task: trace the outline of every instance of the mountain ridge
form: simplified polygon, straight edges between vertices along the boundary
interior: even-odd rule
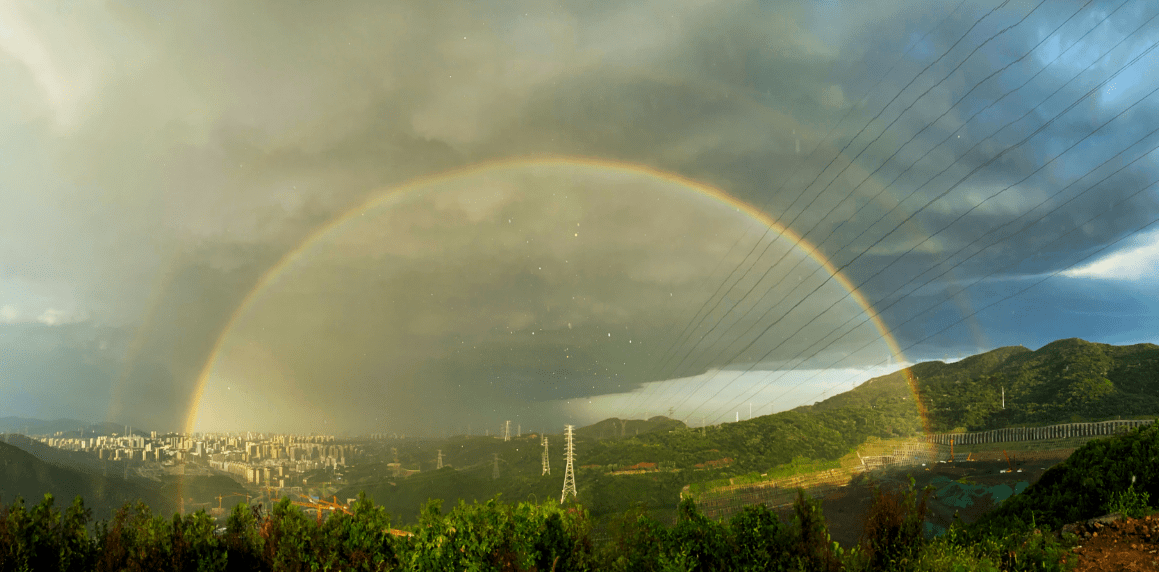
[[[1054,341],[1034,351],[1022,346],[1005,346],[949,363],[938,361],[923,362],[867,381],[851,390],[812,405],[801,406],[795,409],[804,412],[824,411],[865,404],[881,397],[906,398],[916,395],[927,414],[930,431],[942,432],[960,429],[979,431],[1019,425],[1036,425],[1097,420],[1159,413],[1159,346],[1148,343],[1118,346],[1069,338]],[[910,387],[906,372],[912,373],[914,388]]]

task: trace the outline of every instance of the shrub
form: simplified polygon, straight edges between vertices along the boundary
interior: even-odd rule
[[[1108,513],[1120,513],[1126,517],[1135,518],[1145,516],[1151,513],[1153,509],[1149,505],[1149,494],[1145,491],[1137,491],[1132,483],[1126,490],[1117,492],[1112,492],[1110,498],[1104,506],[1104,510]]]
[[[935,490],[928,486],[921,494],[919,499],[914,480],[911,475],[909,488],[899,491],[884,491],[878,486],[874,486],[874,499],[864,517],[863,533],[859,543],[860,555],[869,570],[899,570],[910,569],[913,565],[913,558],[924,542],[924,523],[929,495]]]
[[[390,516],[383,507],[377,507],[361,493],[353,506],[352,514],[338,513],[327,519],[316,536],[323,541],[316,551],[317,567],[344,570],[382,571],[394,568],[398,563],[391,534]]]
[[[264,541],[261,554],[262,561],[273,570],[283,570],[293,572],[313,569],[318,562],[314,555],[320,548],[320,529],[314,520],[308,517],[297,507],[292,504],[289,498],[284,497],[273,506],[261,531]]]
[[[669,533],[664,557],[674,564],[678,563],[690,570],[700,571],[719,570],[733,570],[733,554],[728,537],[727,527],[709,519],[697,510],[695,503],[691,498],[685,498],[679,505],[677,522]]]
[[[843,566],[840,558],[842,553],[840,547],[831,538],[821,508],[820,501],[806,497],[803,489],[799,489],[794,508],[795,515],[794,530],[797,543],[795,552],[799,568],[804,572],[827,572],[841,570]]]
[[[605,564],[605,569],[617,572],[622,571],[648,571],[661,569],[661,557],[668,540],[668,530],[656,520],[647,514],[647,508],[641,505],[629,509],[612,521],[609,526],[609,532],[612,539],[603,549],[600,560]]]
[[[85,508],[81,498],[77,497],[63,515],[54,508],[54,497],[47,493],[41,502],[29,510],[25,510],[23,499],[18,498],[11,506],[0,506],[0,570],[50,570],[74,571],[91,570],[96,549],[88,534],[87,526],[92,512]]]
[[[763,505],[745,507],[741,512],[733,516],[730,527],[735,570],[742,571],[784,571],[793,569],[795,541],[788,526],[780,521],[777,515]]]

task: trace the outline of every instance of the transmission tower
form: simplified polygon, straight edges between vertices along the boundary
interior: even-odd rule
[[[494,480],[498,480],[500,475],[499,470],[499,457],[498,453],[494,453],[493,456],[494,462],[493,467],[493,471],[492,475]]]
[[[574,456],[572,425],[566,425],[566,449],[565,456],[566,460],[565,475],[562,494],[561,495],[561,504],[565,502],[569,493],[573,498],[577,497],[573,466]]]
[[[437,465],[437,469],[442,469],[443,467],[443,455],[441,450],[438,450]]]
[[[542,461],[542,475],[550,475],[550,469],[548,453],[548,438],[544,434],[542,441],[543,446]]]
[[[504,435],[504,441],[509,441],[510,439],[510,422],[509,420],[505,422]]]

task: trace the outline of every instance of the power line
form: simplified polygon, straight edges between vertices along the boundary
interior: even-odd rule
[[[1122,116],[1128,111],[1132,109],[1154,94],[1159,91],[1159,87],[1157,87],[1149,92],[1138,100],[1105,122],[1090,133],[1089,133],[1078,140],[1070,146],[1048,161],[1036,169],[1029,175],[1023,178],[1019,183],[1023,182],[1035,174],[1054,162],[1060,157],[1086,140],[1092,135],[1103,129],[1103,128]],[[973,211],[986,202],[998,195],[1012,188],[1016,183],[1012,183],[1012,184],[986,198],[980,203],[972,207],[952,221],[947,225],[937,232],[930,236],[930,238],[940,233],[967,215],[968,213]],[[774,323],[765,328],[756,338],[742,349],[737,355],[743,354],[746,351],[762,336],[766,333],[782,319],[782,318],[789,313],[787,312],[781,316],[783,317],[777,319]],[[897,257],[894,261],[877,272],[861,283],[857,288],[863,286],[871,280],[886,270],[902,257]],[[849,297],[848,293],[833,303],[818,315],[819,316],[830,310],[843,300]],[[816,316],[814,318],[785,338],[786,339],[790,339],[798,333],[808,325],[812,323],[816,320]],[[762,360],[782,345],[783,345],[784,341],[782,342],[764,354],[761,359]],[[1088,94],[1074,103],[1062,112],[1065,113],[1075,106],[1082,99],[1090,95],[1094,90],[1092,92],[1088,92]],[[918,244],[906,251],[902,256],[911,252],[919,245],[924,243],[930,239],[926,238]],[[1159,44],[1154,44],[1140,55],[1141,56],[1147,54]],[[804,298],[802,300],[806,299],[818,290],[820,285]],[[789,311],[790,312],[798,306],[799,306],[801,302],[797,302]],[[956,186],[961,184],[965,177],[954,184]],[[688,398],[685,398],[685,400],[681,401],[678,406],[686,402]],[[832,279],[832,275],[824,282],[827,283]],[[750,366],[746,371],[751,371],[756,364],[754,366]],[[1033,134],[1025,139],[1020,143],[1024,142],[1034,135]],[[712,396],[719,395],[723,388]],[[1121,72],[1125,67],[1115,74],[1116,75]],[[1133,63],[1140,58],[1137,58],[1131,62]],[[969,174],[972,174],[978,170],[976,169]],[[1053,121],[1059,116],[1057,116],[1050,121]],[[1041,127],[1036,133],[1041,132]],[[1005,153],[1009,148],[1001,153]],[[945,196],[944,192],[941,196]],[[758,364],[761,360],[757,360]]]
[[[1111,205],[1105,210],[1081,223],[1079,223],[1068,231],[1059,236],[1055,240],[1061,239],[1074,232],[1081,229],[1085,225],[1102,216],[1111,212],[1116,207],[1126,203],[1143,192],[1159,183],[1159,179],[1158,179],[1142,187],[1134,193],[1117,203]],[[1026,260],[1027,259],[1019,259],[1021,260],[1016,260],[1001,268],[997,269],[986,275],[980,278],[971,284],[960,288],[958,292],[949,294],[947,298],[951,298],[988,278],[993,275],[1013,267],[1018,264]],[[903,326],[917,319],[926,313],[943,304],[949,300],[944,300],[935,304],[916,314],[903,322],[899,323],[896,327]],[[818,372],[807,378],[799,383],[789,388],[779,396],[773,400],[775,402],[792,390],[815,378],[820,373]],[[978,312],[975,312],[958,320],[955,324],[960,323],[963,321],[976,314]],[[916,344],[929,339],[934,336],[929,336],[903,349],[903,351]],[[827,366],[825,367],[831,367],[844,360],[844,358],[835,361]],[[870,342],[854,351],[859,351],[864,348],[873,343],[871,340]],[[1032,223],[1033,225],[1045,219],[1045,216]],[[777,379],[784,376],[784,372],[781,372]],[[1159,147],[1157,147],[1148,152],[1148,154],[1158,149]],[[988,248],[998,243],[996,242],[985,248]],[[1077,262],[1066,268],[1072,268]],[[822,349],[821,348],[814,352],[814,355]],[[877,364],[878,365],[886,362],[882,361]],[[846,332],[843,336],[848,334],[850,332]],[[1059,272],[1067,269],[1065,268]],[[896,299],[894,303],[898,302]]]
[[[918,289],[934,281],[983,252],[1002,242],[1011,238],[1044,221],[1051,215],[1061,210],[1063,206],[1084,195],[1132,165],[1144,158],[1159,150],[1159,144],[1104,177],[1074,197],[1046,213],[1017,231],[995,240],[952,266],[941,274],[930,279],[913,290]],[[947,294],[946,299],[936,303],[918,313],[906,320],[895,325],[895,328],[909,323],[933,309],[944,304],[952,298],[993,275],[1008,269],[1027,259],[1021,259],[1012,262],[1001,268],[997,268],[969,285],[961,288],[958,292]],[[1120,201],[1111,205],[1105,210],[1075,226],[1055,239],[1060,239],[1081,228],[1095,219],[1111,212],[1116,207],[1124,204],[1159,182],[1157,179]],[[1147,138],[1159,133],[1159,128],[1147,134],[1098,166],[1090,170],[1077,180],[1063,188],[1068,188],[1121,155],[1128,150]],[[1004,224],[991,231],[998,230],[1015,222],[1047,202],[1056,195],[1052,195],[1015,219]],[[778,400],[792,390],[815,378],[818,372],[791,387],[772,401]],[[832,341],[835,342],[844,337],[866,322],[868,317]],[[802,363],[813,357],[829,346],[818,347],[818,343],[813,345],[818,348],[811,354],[803,359]],[[980,241],[973,241],[948,257],[950,259]],[[884,311],[899,303],[905,296],[900,296],[881,310]],[[857,317],[851,317],[835,328],[834,332],[842,328]],[[911,282],[899,287],[885,297],[889,297],[908,286],[915,281]],[[778,376],[769,382],[773,383],[789,372],[779,372]],[[832,367],[846,358],[842,358],[825,367]],[[867,348],[874,340],[859,348],[854,352]],[[759,390],[754,389],[749,395],[749,398]],[[769,373],[765,378],[767,380],[773,373]]]
[[[821,146],[853,112],[868,101],[869,95],[881,85],[885,80],[913,49],[920,45],[933,31],[937,29],[966,2],[962,0],[937,24],[915,41],[897,58],[886,72],[880,75],[876,83],[867,90],[861,99],[857,104],[851,105],[844,115],[834,124],[826,134],[819,139],[817,144],[810,152],[804,161],[802,161],[790,176],[785,178],[779,187],[773,192],[771,196],[776,196],[786,185],[790,181],[802,170],[804,164],[808,162],[814,156]],[[691,324],[712,299],[719,293],[724,284],[732,277],[731,273],[721,284],[711,296],[707,298],[695,314],[689,323],[677,338],[662,355],[661,360],[670,351],[679,345],[684,337],[688,332]],[[744,233],[741,233],[738,237],[736,242],[731,246],[726,255],[718,260],[716,267],[709,273],[708,277],[715,275],[716,271],[720,266],[736,248],[744,237]],[[755,242],[753,247],[745,257],[746,261],[760,243],[761,240],[768,235],[769,229],[765,228],[762,237]],[[787,210],[792,208],[804,193],[805,187],[802,190],[790,205]],[[770,204],[767,202],[762,206],[762,210]],[[861,63],[865,64],[864,58]],[[891,100],[886,106],[893,102]],[[846,146],[852,142],[852,139]]]
[[[987,82],[1029,56],[1056,34],[1062,28],[1082,12],[1094,0],[1089,0],[1068,18],[1043,37],[1038,43],[1021,56],[996,70],[980,81],[948,107],[944,112],[912,136],[893,153],[883,161],[881,165],[859,182],[846,197],[837,203],[826,214],[822,216],[820,222],[824,221],[843,204],[855,195],[858,189],[875,175],[920,135],[930,128],[934,126],[944,118],[976,90]],[[1008,95],[1024,86],[1048,68],[1061,57],[1082,40],[1089,32],[1075,42],[1020,86],[1008,91],[996,100],[972,115],[938,144],[931,147],[908,168],[895,177],[895,181],[923,159],[934,149],[940,146],[964,128],[967,124],[984,111],[991,108]],[[826,235],[818,244],[819,246],[827,241],[841,225],[837,226]],[[870,204],[889,188],[887,184],[874,197],[867,201],[866,205]],[[1125,0],[1116,10],[1102,19],[1099,24],[1127,4]],[[805,233],[802,237],[806,237],[821,224],[820,223]],[[856,213],[860,213],[865,207],[864,204]],[[1097,23],[1091,31],[1098,27]],[[852,218],[857,218],[855,213]]]
[[[1035,132],[1028,136],[1020,142],[1008,148],[982,165],[976,168],[964,177],[957,182],[953,187],[947,191],[936,197],[920,209],[919,208],[919,212],[924,209],[928,207],[928,206],[942,197],[946,196],[947,194],[959,185],[967,178],[978,171],[980,168],[985,166],[991,163],[999,157],[1001,156],[1012,149],[1024,143],[1032,137],[1037,134],[1044,130],[1046,127],[1053,123],[1053,122],[1064,114],[1075,106],[1080,102],[1087,97],[1088,97],[1093,93],[1099,90],[1103,86],[1110,81],[1125,69],[1131,66],[1148,53],[1156,46],[1152,45],[1150,48],[1132,60],[1131,62],[1124,66],[1119,69],[1119,71],[1114,74],[1109,78],[1103,82],[1098,86],[1097,86],[1085,95],[1077,100],[1073,103],[1066,109],[1061,112],[1052,119],[1049,121],[1044,125],[1035,131]],[[875,246],[882,241],[886,237],[883,237],[880,239],[868,248],[862,251],[861,253],[854,257],[854,259],[848,262],[844,265],[843,264],[842,269],[846,267],[853,262],[858,259],[862,255],[874,246]],[[917,214],[915,213],[910,215],[902,224],[903,224],[915,215]],[[1070,82],[1066,82],[1068,83],[1063,85],[1065,86],[1060,86],[1060,88],[1054,92],[1056,93],[1064,87],[1066,86],[1064,85],[1069,85]],[[810,296],[817,291],[820,287],[819,285],[819,287],[814,289],[813,292],[810,292]],[[894,231],[889,231],[891,232],[886,235],[887,236],[893,232],[902,225],[899,225],[895,227]],[[1043,104],[1039,104],[1039,106],[1037,106],[1033,109],[1037,109],[1037,107],[1041,106]],[[1034,110],[1032,109],[1026,113],[1028,114]],[[955,222],[963,217],[960,217],[953,222]],[[743,350],[739,353],[742,353],[747,350],[746,346],[746,350]],[[1116,45],[1116,47],[1123,42],[1121,40],[1120,43]],[[906,252],[912,252],[913,248]],[[875,276],[881,273],[881,271],[878,272],[878,273],[873,276]],[[868,280],[864,281],[862,284],[863,286],[865,282],[868,282]],[[1051,95],[1051,96],[1047,98],[1049,100],[1054,94]],[[758,336],[754,341],[755,343],[755,340],[760,338],[760,336]],[[1015,122],[1021,119],[1021,118],[1018,119],[1014,121]],[[1124,41],[1128,38],[1124,38],[1123,41]],[[748,347],[751,347],[751,342]],[[769,311],[770,311],[776,307],[770,309]],[[769,330],[768,329],[767,327],[765,331]],[[948,224],[946,228],[948,228],[949,225]],[[945,228],[941,229],[945,231]],[[898,260],[895,260],[895,264],[896,262]],[[700,385],[703,386],[703,383]],[[1133,36],[1134,32],[1132,32]],[[767,314],[768,312],[766,312],[766,316]],[[750,330],[751,332],[751,328],[750,326]],[[1137,28],[1136,33],[1138,30]],[[1010,123],[1006,124],[1009,125]],[[869,278],[872,279],[873,277]],[[848,297],[848,294],[847,296],[844,297]],[[1022,116],[1025,117],[1025,115]],[[977,145],[974,146],[977,147]],[[965,216],[964,213],[963,216]],[[1090,67],[1089,65],[1088,68]],[[1081,71],[1080,74],[1081,76]],[[1073,77],[1072,80],[1073,82]],[[1117,115],[1116,118],[1118,117]],[[937,176],[936,174],[935,177]],[[923,243],[925,242],[924,240]],[[920,242],[919,245],[921,244]],[[824,285],[823,283],[822,286]],[[762,334],[763,336],[763,331]],[[766,356],[768,355],[767,353]]]
[[[768,273],[770,273],[774,267],[777,267],[783,259],[784,258],[787,256],[789,251],[788,250],[784,253],[786,254],[782,254],[778,261],[767,267],[769,268],[765,271],[764,276],[761,276],[761,278],[757,280],[749,290],[749,291],[744,294],[744,296],[742,296],[742,301],[748,297],[756,287],[758,285],[768,276]],[[766,292],[768,292],[772,291],[772,288],[779,286],[782,282],[783,281],[783,277],[786,277],[790,275],[788,274],[792,274],[793,270],[795,270],[797,266],[799,266],[801,263],[800,258],[795,265],[794,263],[794,266],[786,272],[784,272],[783,271],[781,280],[778,280],[778,283],[768,288]],[[753,306],[749,308],[749,310],[740,318],[738,318],[737,323],[742,320],[746,316],[748,316],[749,312],[750,311],[754,308],[756,308],[756,306]],[[918,162],[931,152],[934,150],[932,149],[937,147],[931,147],[931,149],[929,149],[923,157],[919,157],[919,158],[920,159],[912,164],[917,164],[917,162]],[[1060,53],[1058,57],[1055,58],[1055,60],[1052,60],[1051,63],[1046,66],[1043,67],[1043,70],[1048,67],[1056,61],[1060,57],[1062,57],[1062,53]],[[808,236],[816,227],[817,225],[813,226],[815,227],[810,228],[806,234],[802,235],[802,240],[804,236]],[[883,192],[888,189],[892,183],[891,181],[890,185],[885,186],[878,194],[877,192],[877,196],[880,196],[882,192]],[[1019,119],[1015,119],[1014,122],[1010,122],[1005,125],[1004,127],[999,127],[999,130],[996,131],[996,133],[1002,129],[1005,129],[1005,126],[1006,126],[1010,125],[1014,123]],[[1036,45],[1031,49],[1027,51],[1027,54],[1032,53],[1038,46],[1042,44],[1042,42],[1039,43],[1041,44]],[[982,81],[977,83],[976,82],[975,88],[977,88],[977,86],[982,85],[982,83],[990,79],[991,78],[987,78]],[[1056,33],[1058,29],[1060,29],[1065,23],[1064,21],[1064,24],[1060,24],[1058,28],[1051,32],[1051,35]],[[945,141],[949,139],[951,137],[953,137],[953,133],[949,135],[948,136],[947,138],[942,140],[942,144],[945,144]],[[913,135],[915,136],[908,141],[907,140],[905,145],[909,145],[912,140],[917,137],[917,135]],[[829,236],[828,234],[822,242],[823,243],[826,241],[828,241],[830,235],[831,236],[832,235],[832,231]],[[934,122],[929,125],[927,125],[927,127],[937,122],[942,118],[940,116],[939,118],[934,120]],[[847,199],[848,197],[852,197],[853,193],[853,191],[857,190],[857,188],[853,188],[855,189],[845,198]],[[904,221],[901,223],[902,224],[895,227],[895,230],[903,225],[907,221]],[[1027,83],[1031,80],[1028,80],[1028,81],[1018,88],[1015,88],[1015,90],[1027,85]],[[770,310],[766,310],[765,316],[763,316],[763,318],[768,315],[768,311],[772,311],[772,307]],[[876,221],[873,224],[866,228],[872,228],[875,224],[876,226]],[[986,109],[989,109],[994,103],[998,103],[996,102],[995,102],[990,105],[989,106],[988,104]],[[977,116],[978,114],[979,113],[983,112],[981,111],[980,111],[977,113],[975,113],[975,116],[970,118],[971,119]],[[864,206],[863,206],[859,209],[858,213],[860,213],[862,209],[866,207]],[[685,358],[687,358],[687,355],[691,355],[692,351],[691,349],[690,352],[687,353]],[[961,102],[964,98],[963,96],[962,100],[958,100],[954,105]],[[902,176],[900,175],[897,176],[899,177],[895,177],[894,182],[895,182],[898,180],[896,179]],[[826,213],[825,217],[822,218],[822,222],[826,216],[827,218],[829,214],[829,213]],[[1026,56],[1026,54],[1022,54],[1024,55],[1020,58],[1019,59],[1025,58]],[[1049,35],[1045,39],[1044,37],[1043,42],[1051,36]],[[680,364],[683,364],[684,359],[681,359]],[[796,242],[795,245],[800,245],[800,241],[798,242]],[[1027,112],[1029,113],[1030,111],[1034,111],[1032,110],[1037,109],[1037,107],[1036,107],[1031,110]],[[882,218],[886,217],[884,216],[890,214],[888,213],[882,216]],[[765,252],[761,252],[761,256],[763,256]],[[1049,100],[1050,97],[1047,97],[1047,100],[1043,100],[1045,101]],[[1072,47],[1078,43],[1077,41],[1076,44],[1072,44]],[[721,323],[719,322],[718,321],[716,325],[718,325]],[[942,81],[945,81],[946,78],[943,78]],[[1068,85],[1069,85],[1070,81],[1065,84]],[[961,127],[958,127],[958,130],[961,130]],[[721,318],[721,321],[723,321],[723,315]],[[942,117],[945,116],[945,113],[943,113]],[[955,162],[951,164],[956,164],[957,161],[955,161]],[[914,100],[914,102],[917,102],[919,100]],[[982,145],[980,141],[978,145]],[[913,194],[912,191],[910,196],[914,195]],[[768,245],[767,244],[766,247],[766,251],[768,247]],[[755,263],[757,262],[753,262],[753,265],[757,264]],[[942,173],[945,173],[945,170],[943,170]],[[903,199],[902,202],[903,204],[905,199]],[[859,240],[861,235],[859,235],[858,238]],[[750,327],[749,331],[751,331],[751,328],[753,327]],[[1057,93],[1058,89],[1054,92]],[[1070,19],[1067,19],[1067,21],[1070,21]],[[1096,24],[1096,27],[1098,27],[1098,24]],[[1068,52],[1071,49],[1067,49]],[[1042,71],[1041,71],[1037,73],[1042,73]],[[1035,74],[1036,77],[1039,74]],[[1062,87],[1059,87],[1059,89],[1062,89]],[[1051,94],[1051,96],[1054,96],[1054,94]],[[953,105],[952,104],[952,108],[949,109],[953,109]],[[865,149],[862,149],[862,151],[865,151]],[[931,177],[932,180],[935,177]],[[826,186],[826,189],[828,189],[828,186]],[[882,219],[878,219],[877,221],[879,221]],[[792,222],[790,222],[790,225],[792,225]],[[899,115],[898,118],[902,116],[900,115]],[[905,170],[908,171],[910,170],[908,169]],[[905,171],[903,171],[903,175],[905,172]],[[1089,31],[1086,33],[1089,34]],[[928,90],[925,92],[928,93]],[[1026,117],[1024,114],[1023,117]],[[972,151],[972,148],[969,150]],[[676,367],[679,368],[679,365]],[[1116,11],[1117,13],[1117,9],[1116,7]],[[862,181],[862,183],[864,182],[866,181]],[[862,235],[864,234],[866,233],[862,233]],[[751,271],[751,267],[750,265],[750,269]],[[715,326],[714,324],[714,328],[715,330]],[[1121,4],[1120,9],[1122,6]],[[815,272],[813,273],[816,273],[816,269]],[[1073,16],[1074,15],[1070,16],[1073,17]],[[1063,86],[1064,88],[1065,86],[1065,85]],[[1008,94],[1009,93],[1005,94],[1008,95]],[[1002,96],[1005,97],[1005,96],[1006,95]],[[885,131],[881,132],[884,133],[884,132]],[[982,140],[985,141],[985,140],[986,139]],[[977,147],[977,145],[974,146]],[[849,163],[852,164],[852,163],[853,162]],[[876,173],[876,171],[873,172]],[[833,178],[836,179],[836,177]],[[901,205],[901,203],[898,204]],[[1041,7],[1041,2],[1040,5]],[[1107,19],[1102,19],[1105,20]],[[1092,30],[1094,29],[1093,27]],[[1084,37],[1086,36],[1085,34]],[[1081,42],[1081,37],[1080,40]],[[1125,42],[1125,37],[1124,40]],[[964,59],[963,62],[964,64]],[[1080,73],[1079,76],[1081,73],[1080,71]],[[947,77],[948,79],[948,74]],[[940,81],[939,84],[940,86]],[[923,96],[925,95],[924,93]],[[919,98],[921,97],[920,95]],[[912,103],[911,106],[912,108]],[[908,109],[910,108],[905,108]],[[879,136],[880,138],[880,133]],[[967,154],[969,153],[968,151]],[[912,165],[911,168],[913,167]],[[867,179],[869,178],[868,176]],[[896,206],[895,209],[896,211]],[[831,213],[832,211],[829,212]],[[794,221],[796,220],[795,218]],[[858,239],[853,239],[856,240]]]
[[[801,197],[804,196],[804,192],[815,183],[830,166],[835,162],[837,158],[841,156],[844,152],[873,122],[877,120],[894,101],[911,86],[917,81],[917,79],[923,75],[944,58],[960,44],[980,23],[990,15],[1003,6],[1008,2],[1003,2],[1002,4],[992,9],[976,21],[974,23],[966,33],[959,37],[957,41],[948,49],[941,54],[938,58],[929,64],[920,72],[911,79],[909,83],[894,95],[894,97],[868,122],[854,136],[834,157],[814,178],[811,182],[803,187],[801,192],[798,196],[793,202],[786,210],[791,210],[792,208]],[[688,327],[685,328],[685,332],[689,331],[692,323],[697,321],[696,316],[698,316],[705,306],[707,306],[710,301],[715,298],[717,294],[719,294],[724,285],[735,275],[736,271],[740,266],[734,269],[721,285],[717,289],[712,296],[710,296],[702,306],[701,310],[694,314],[693,318]],[[1015,24],[1010,26],[1005,29],[998,32],[982,43],[975,47],[975,49],[958,64],[958,68],[983,46],[991,40],[1017,24]],[[709,315],[719,307],[720,302],[724,300],[724,296],[716,300],[717,301],[709,311],[709,312],[702,317],[695,327],[699,327]],[[793,218],[789,223],[785,225],[787,228],[791,228],[798,218],[808,210],[808,206],[804,207]],[[773,239],[774,240],[766,244],[764,250],[762,250],[761,254],[757,256],[757,261],[763,256],[780,235],[779,235]],[[948,74],[940,80],[936,82],[930,89],[936,86],[941,84],[943,82],[958,69],[957,67]],[[894,121],[882,131],[882,133],[895,123],[901,116],[913,106],[912,102],[909,107],[902,111]],[[749,271],[752,267],[750,266],[749,270],[746,270],[742,276],[733,284],[734,286],[737,284],[747,276]],[[771,229],[766,229],[763,236],[758,240],[757,245],[759,245],[760,241],[767,237]],[[671,358],[670,356],[668,359],[664,360],[661,366],[661,370],[663,371],[665,365],[666,365],[670,362]],[[927,91],[914,100],[914,103],[924,97],[931,90],[927,90]],[[1039,8],[1045,0],[1042,0],[1027,16],[1032,13]],[[679,347],[679,340],[684,339],[683,333],[678,339],[677,343],[672,347]],[[866,147],[862,149],[863,153],[873,142],[870,142]],[[752,253],[756,248],[755,244],[753,248],[749,254],[750,257]],[[669,351],[665,351],[665,355],[668,355],[672,348],[670,348]],[[799,246],[799,240],[794,244]],[[751,293],[752,290],[750,289],[746,296]],[[760,280],[759,280],[753,285],[759,284]],[[851,162],[856,160],[856,156]],[[741,265],[745,264],[742,261]],[[701,339],[702,341],[704,336],[702,336]],[[1025,20],[1026,16],[1022,18]],[[817,200],[815,196],[814,201]],[[755,259],[753,263],[755,266]],[[877,137],[880,138],[881,134]],[[874,139],[875,142],[878,139]],[[861,153],[859,153],[858,156],[859,157]],[[677,370],[679,367],[678,363]],[[846,168],[849,166],[847,164]],[[835,176],[834,180],[837,178]],[[810,206],[812,203],[810,201]],[[746,256],[747,261],[748,256]],[[782,260],[784,257],[782,255]],[[841,171],[844,172],[844,169]],[[876,84],[874,87],[876,88]],[[664,377],[663,375],[660,377]],[[779,259],[778,262],[779,265]]]
[[[801,171],[803,165],[816,154],[822,145],[853,112],[867,101],[870,93],[876,90],[913,49],[920,45],[933,31],[941,27],[966,1],[962,0],[936,25],[926,32],[899,56],[885,73],[880,75],[876,83],[867,90],[865,94],[857,104],[851,105],[842,118],[837,121],[823,137],[819,139],[817,144],[805,159],[790,176],[785,179],[778,188],[771,196],[776,196],[786,185],[790,181]],[[662,361],[672,349],[678,348],[685,336],[690,330],[692,324],[708,304],[716,295],[720,293],[720,289],[732,278],[735,268],[710,297],[708,297],[694,315],[692,319],[665,352],[661,356]],[[742,233],[734,244],[730,248],[727,254],[718,261],[716,266],[708,276],[714,275],[719,267],[732,253],[745,235]],[[997,7],[986,14],[981,18],[964,34],[959,38],[958,42],[965,38],[981,21],[994,12]],[[924,69],[910,81],[910,85],[919,76],[939,61],[952,49],[952,47],[936,60]],[[766,228],[761,238],[756,241],[753,247],[746,256],[746,260],[752,253],[764,238],[768,236],[769,230]],[[790,210],[803,195],[809,185],[806,185],[786,210]],[[852,142],[853,138],[837,154],[838,157]],[[894,100],[890,100],[881,110],[883,112]],[[827,166],[822,169],[822,173],[836,159],[836,155]],[[762,206],[762,210],[769,205],[768,201]],[[854,137],[854,140],[860,134],[860,130]],[[895,99],[902,92],[898,92],[894,97]],[[1007,3],[1003,1],[1003,6]]]

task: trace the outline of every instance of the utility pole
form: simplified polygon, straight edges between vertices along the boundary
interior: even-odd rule
[[[437,469],[442,469],[443,467],[443,455],[441,450],[438,450],[437,467]]]
[[[1004,387],[1002,387],[1002,408],[1004,411]]]
[[[542,441],[543,446],[542,461],[542,475],[550,475],[550,469],[548,451],[548,439],[546,435],[544,435]]]
[[[561,495],[561,505],[566,501],[569,492],[574,499],[577,495],[574,474],[573,464],[574,458],[573,433],[573,425],[566,425],[566,451],[565,456],[566,460],[565,475],[562,494]]]
[[[498,479],[500,475],[499,470],[499,457],[498,453],[493,453],[493,471],[492,475],[494,480]]]

